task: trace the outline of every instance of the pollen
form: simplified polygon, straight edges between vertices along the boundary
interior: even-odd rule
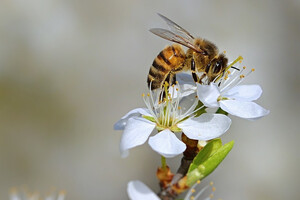
[[[246,69],[246,66],[243,66],[243,69]]]
[[[180,108],[182,107],[178,106],[178,110],[182,109]]]
[[[214,187],[212,187],[212,191],[215,192],[216,190],[216,188]]]
[[[142,97],[145,97],[145,94],[143,92]]]
[[[224,50],[223,53],[226,54],[226,50]]]
[[[241,80],[243,78],[245,78],[245,75],[240,75]]]
[[[179,84],[179,82],[177,81],[174,83]]]
[[[239,63],[242,63],[242,60],[239,60]]]
[[[250,70],[253,72],[256,70],[253,68]]]
[[[150,93],[147,93],[147,96],[150,97]]]
[[[180,89],[176,88],[176,92],[177,91]]]
[[[194,189],[192,189],[191,192],[194,193],[197,191]]]

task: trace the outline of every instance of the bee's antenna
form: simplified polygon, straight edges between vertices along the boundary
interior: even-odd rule
[[[236,70],[240,71],[240,69],[233,66],[230,67]]]

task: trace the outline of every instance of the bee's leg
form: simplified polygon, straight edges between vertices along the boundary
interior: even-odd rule
[[[195,64],[194,58],[192,58],[191,61],[191,66],[192,76],[195,82],[198,82],[198,77],[196,73]]]
[[[206,73],[204,72],[199,79],[199,83],[202,84],[203,84],[202,80],[205,76],[206,78]]]

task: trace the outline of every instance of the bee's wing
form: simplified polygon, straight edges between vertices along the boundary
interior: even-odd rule
[[[193,41],[194,37],[187,31],[177,24],[171,20],[164,16],[158,13],[157,13],[168,25],[173,33],[177,34],[190,41]]]
[[[152,28],[154,29],[150,29],[150,33],[151,32],[156,35],[170,41],[181,44],[196,51],[196,52],[203,53],[204,53],[204,51],[193,45],[193,43],[189,40],[168,30],[159,28]]]

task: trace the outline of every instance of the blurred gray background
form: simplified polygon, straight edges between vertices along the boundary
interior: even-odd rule
[[[134,108],[144,106],[141,96],[147,89],[145,80],[151,63],[160,50],[170,43],[150,33],[148,29],[155,27],[166,27],[163,21],[155,13],[162,13],[197,36],[203,37],[215,42],[221,51],[226,50],[230,61],[242,54],[246,66],[257,69],[245,82],[261,84],[264,92],[258,103],[271,111],[270,115],[258,121],[253,122],[233,117],[232,127],[223,138],[225,142],[235,140],[235,146],[230,154],[213,174],[208,177],[207,181],[213,180],[217,189],[215,196],[227,200],[279,200],[286,199],[295,200],[300,198],[299,153],[299,100],[300,4],[299,0],[273,1],[218,0],[158,1],[141,1],[133,0],[125,1],[1,0],[0,5],[0,180],[0,199],[7,199],[10,187],[26,185],[32,190],[38,190],[45,192],[51,187],[68,190],[67,200],[120,200],[127,199],[126,188],[128,180],[140,179],[157,191],[158,187],[155,176],[156,168],[160,163],[160,157],[146,145],[132,150],[129,158],[121,159],[119,152],[119,144],[121,133],[113,130],[113,124],[128,111]],[[180,157],[168,160],[169,165],[176,170]]]

